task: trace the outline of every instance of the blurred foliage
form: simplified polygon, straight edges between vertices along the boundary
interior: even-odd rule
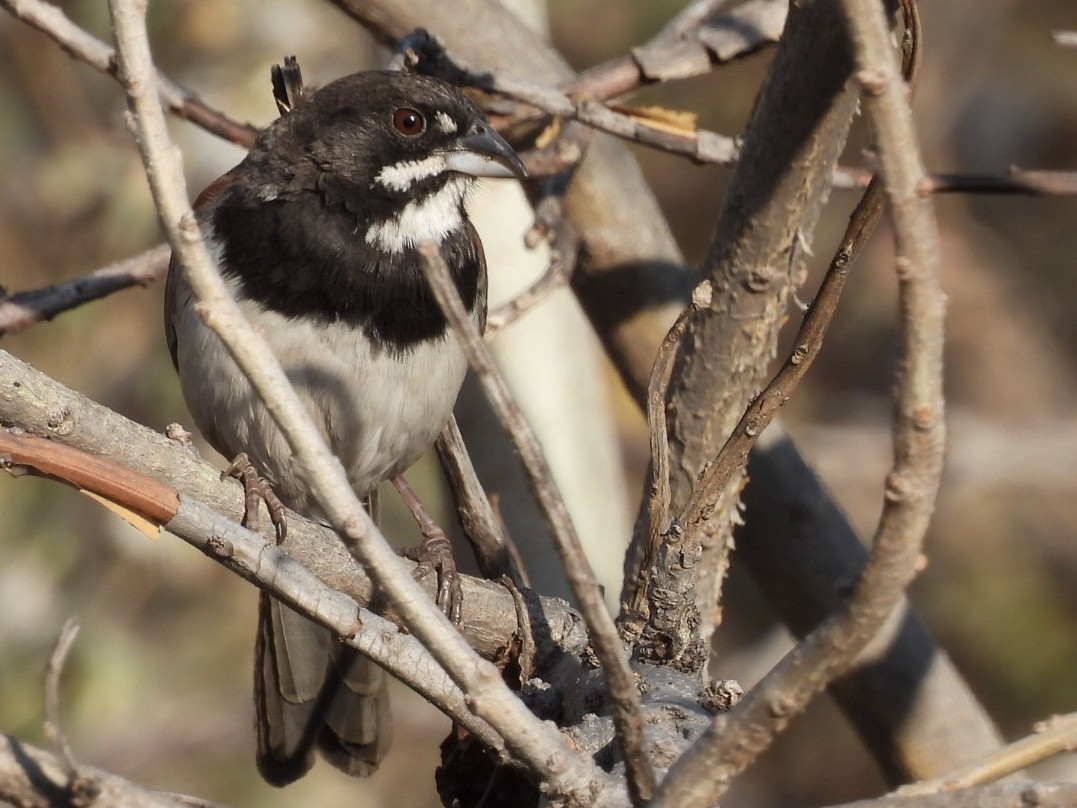
[[[1073,428],[1077,279],[1077,199],[940,198],[945,280],[950,296],[949,379],[952,459],[930,542],[928,569],[915,587],[914,601],[1009,735],[1018,735],[1049,712],[1073,709],[1077,700],[1077,497],[1077,432]],[[254,772],[250,688],[255,597],[251,588],[166,536],[151,542],[84,498],[45,481],[0,479],[0,728],[31,740],[40,740],[42,671],[63,619],[77,613],[84,627],[65,678],[64,720],[78,757],[152,785],[238,805],[436,805],[430,776],[447,722],[401,688],[396,700],[397,743],[382,772],[360,787],[325,766],[284,793],[264,786]],[[122,120],[123,100],[116,83],[71,60],[40,35],[0,15],[0,285],[18,291],[70,278],[148,247],[160,238],[145,182]],[[1008,167],[1077,169],[1077,51],[1053,45],[1052,30],[1077,27],[1072,0],[953,0],[924,4],[925,62],[916,108],[928,166],[934,170],[1003,173]],[[887,399],[893,368],[894,290],[891,247],[884,227],[854,273],[830,342],[788,414],[794,433],[865,537],[872,532],[888,458]],[[309,81],[322,82],[380,61],[355,24],[324,1],[177,2],[152,4],[153,39],[160,67],[214,105],[261,125],[274,116],[267,68],[286,54],[298,53]],[[187,419],[160,332],[160,286],[116,295],[4,340],[3,347],[78,390],[154,428]],[[870,762],[825,701],[798,723],[724,805],[821,804],[868,793],[879,784]],[[620,54],[659,29],[680,4],[553,0],[551,36],[573,65],[583,68]],[[695,262],[705,253],[728,171],[636,150],[686,253]],[[691,81],[642,92],[643,101],[696,110],[704,126],[728,133],[741,131],[770,57],[764,53]],[[749,582],[730,586],[718,671],[751,680],[760,674],[758,644],[775,632]],[[182,122],[172,122],[194,191],[239,160],[242,152]],[[810,290],[855,199],[837,191],[815,238]],[[637,481],[646,448],[639,416],[621,408],[630,478]],[[108,40],[106,6],[99,0],[72,0],[61,5],[73,19]],[[862,165],[863,132],[857,132],[845,162]]]

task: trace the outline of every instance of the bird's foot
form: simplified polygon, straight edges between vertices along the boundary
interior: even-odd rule
[[[423,539],[417,547],[399,549],[402,556],[418,562],[413,574],[416,580],[421,580],[434,572],[437,576],[437,591],[435,600],[446,616],[457,626],[461,622],[463,597],[459,574],[452,553],[451,543],[444,532],[427,513],[417,495],[402,476],[398,475],[391,481],[418,523]]]
[[[242,521],[243,526],[256,532],[258,528],[258,512],[259,500],[264,501],[274,527],[278,544],[282,543],[287,535],[287,520],[284,506],[267,481],[259,475],[246,454],[241,452],[233,460],[229,466],[222,471],[220,479],[235,478],[243,484],[245,494],[244,515]]]

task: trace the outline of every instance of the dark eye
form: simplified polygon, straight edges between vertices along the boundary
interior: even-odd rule
[[[408,137],[414,137],[424,133],[426,126],[426,121],[421,112],[411,108],[402,108],[395,111],[392,121],[393,125],[397,132]]]

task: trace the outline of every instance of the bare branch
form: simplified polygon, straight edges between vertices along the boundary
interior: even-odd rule
[[[1036,725],[1032,734],[1010,744],[958,770],[944,776],[903,786],[894,793],[898,796],[911,796],[963,790],[979,785],[993,782],[1055,755],[1066,752],[1077,752],[1077,712],[1066,715],[1052,717]]]
[[[78,793],[72,793],[62,764],[52,754],[7,735],[0,735],[0,805],[15,805],[25,808],[52,808],[79,804],[109,806],[113,808],[179,808],[190,803],[180,799],[147,790],[115,775],[93,767],[82,767],[82,775],[89,790]]]
[[[145,23],[145,0],[110,0],[120,67],[133,114],[133,125],[163,226],[192,288],[200,299],[199,312],[209,327],[218,334],[265,404],[305,470],[308,484],[325,513],[409,628],[434,655],[470,699],[475,712],[497,729],[515,755],[525,760],[555,794],[570,795],[591,792],[606,777],[591,763],[569,750],[556,730],[535,718],[501,680],[494,666],[477,656],[411,576],[375,526],[350,487],[340,462],[331,454],[265,341],[251,329],[229,294],[208,253],[187,200],[183,178],[169,140],[157,94]]]
[[[453,494],[461,527],[471,543],[483,575],[492,580],[505,576],[518,587],[528,586],[527,579],[520,565],[518,555],[506,536],[474,469],[454,415],[437,440],[435,447]]]
[[[0,296],[0,337],[19,332],[42,320],[48,320],[60,313],[88,302],[136,285],[145,287],[164,275],[167,270],[170,251],[168,244],[161,244],[140,254],[97,270],[75,279],[41,289]]]
[[[917,192],[923,177],[904,81],[889,46],[889,32],[882,8],[871,0],[842,0],[855,48],[864,101],[879,149],[881,175],[894,222],[897,245],[902,338],[902,355],[896,389],[895,462],[886,484],[886,499],[867,567],[851,595],[847,609],[834,615],[790,652],[736,707],[719,719],[675,765],[655,796],[655,805],[688,808],[713,804],[724,792],[727,783],[814,694],[845,669],[891,613],[919,567],[922,543],[941,476],[944,437],[941,358],[943,339],[944,296],[939,285],[938,235],[930,200]]]
[[[118,79],[116,54],[114,50],[70,21],[59,7],[40,0],[0,0],[0,4],[14,16],[50,37],[70,56],[89,65],[102,73]],[[242,146],[250,146],[258,132],[253,126],[235,121],[204,103],[194,94],[162,74],[154,72],[161,101],[173,113],[224,139]]]
[[[52,745],[68,777],[69,784],[73,782],[78,775],[78,767],[69,743],[63,732],[60,717],[60,681],[67,657],[79,632],[79,623],[73,616],[65,622],[46,668],[45,691],[45,706],[46,718],[43,732]]]
[[[567,578],[589,628],[591,639],[606,679],[611,712],[627,768],[629,789],[634,804],[641,805],[651,798],[655,783],[655,775],[645,748],[639,692],[622,643],[604,603],[601,591],[547,464],[538,441],[512,397],[475,325],[466,311],[445,262],[436,245],[422,242],[418,247],[426,278],[447,319],[452,326],[494,410],[513,443],[520,458],[533,493],[555,540],[555,545]]]
[[[345,642],[386,668],[495,750],[503,748],[501,737],[472,713],[463,695],[414,638],[397,630],[389,620],[371,613],[351,597],[333,589],[277,546],[192,498],[180,495],[175,489],[115,463],[39,437],[0,429],[0,467],[9,470],[31,470],[94,494],[163,527],[244,578],[256,584],[320,624],[336,632]],[[49,723],[58,726],[55,707],[49,707]]]
[[[959,791],[917,796],[890,795],[882,798],[862,800],[843,804],[832,808],[1026,808],[1031,805],[1040,808],[1069,808],[1077,803],[1077,783],[1048,783],[1023,781],[1002,783]]]

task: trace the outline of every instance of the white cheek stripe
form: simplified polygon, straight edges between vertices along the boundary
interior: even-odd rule
[[[406,191],[414,182],[433,177],[444,172],[446,168],[445,156],[441,154],[435,154],[420,160],[406,161],[384,167],[375,177],[375,182],[389,189],[400,192]]]
[[[463,225],[462,201],[472,181],[468,178],[459,177],[448,181],[442,189],[420,201],[414,201],[407,204],[398,216],[370,225],[364,240],[369,244],[389,253],[399,253],[421,241],[440,242],[446,236]]]

